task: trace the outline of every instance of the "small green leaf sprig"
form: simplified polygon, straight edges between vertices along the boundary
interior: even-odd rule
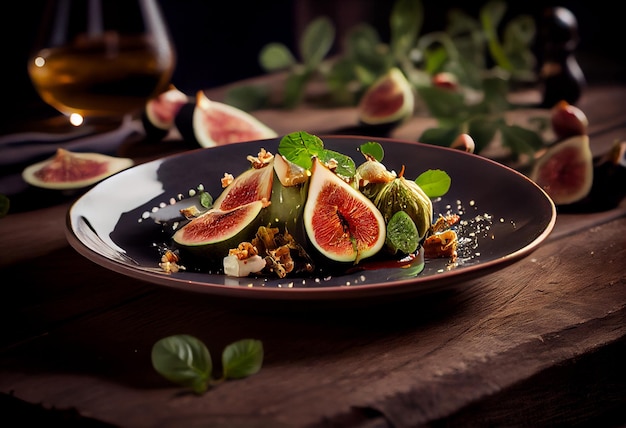
[[[151,356],[153,368],[161,375],[172,382],[192,389],[197,394],[202,394],[210,388],[230,379],[241,379],[255,374],[261,369],[264,355],[262,342],[254,339],[244,339],[231,343],[222,352],[222,375],[218,378],[213,378],[213,363],[208,349],[202,341],[190,335],[182,334],[162,338],[153,345]]]

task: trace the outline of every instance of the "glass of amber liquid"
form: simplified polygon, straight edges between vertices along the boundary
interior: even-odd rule
[[[120,119],[140,111],[149,99],[167,89],[175,67],[176,55],[167,27],[156,0],[52,0],[47,3],[50,9],[44,13],[40,36],[29,59],[28,73],[35,88],[43,100],[68,117],[74,125],[93,119]]]

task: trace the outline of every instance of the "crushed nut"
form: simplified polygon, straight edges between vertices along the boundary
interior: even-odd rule
[[[440,215],[436,221],[431,227],[431,233],[434,234],[444,231],[448,229],[452,226],[460,221],[460,216],[456,214],[451,214],[444,216]]]
[[[196,206],[192,206],[190,207],[181,209],[180,212],[186,219],[190,219],[198,216],[202,213],[201,212]]]
[[[258,251],[256,247],[252,243],[248,242],[241,242],[236,249],[229,249],[229,255],[234,255],[240,260],[244,260],[253,256],[258,255]]]
[[[255,158],[251,155],[247,156],[247,160],[251,162],[253,168],[259,169],[264,167],[270,163],[274,157],[273,153],[267,152],[263,147]]]
[[[430,236],[425,240],[423,245],[426,258],[431,258],[450,257],[451,261],[455,261],[457,257],[458,238],[456,232],[452,230],[447,230],[447,231]]]
[[[181,270],[185,270],[185,267],[178,265],[179,258],[177,254],[170,250],[167,250],[162,256],[159,265],[164,272],[169,273],[173,273],[177,272]]]
[[[234,177],[232,174],[226,173],[225,173],[223,178],[221,180],[221,184],[223,188],[225,188],[234,181]]]

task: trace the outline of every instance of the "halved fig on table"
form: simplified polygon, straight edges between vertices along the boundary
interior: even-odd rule
[[[277,137],[277,133],[250,113],[224,103],[209,99],[203,91],[198,91],[195,105],[185,105],[176,117],[175,123],[182,136],[187,140],[196,142],[203,147],[210,147],[239,142],[267,139]]]
[[[415,96],[412,86],[399,68],[392,68],[369,87],[361,98],[357,107],[358,118],[360,123],[365,126],[386,127],[393,128],[412,116],[414,110]]]
[[[147,102],[141,118],[146,134],[150,137],[161,139],[164,138],[175,125],[175,118],[184,105],[193,101],[184,93],[172,85],[168,90]]]
[[[59,147],[53,157],[26,167],[22,173],[23,180],[31,185],[42,188],[62,190],[77,189],[89,186],[133,165],[133,160],[129,158],[115,157],[99,153],[73,152]]]
[[[548,148],[535,162],[529,177],[547,193],[556,205],[567,205],[580,201],[588,195],[592,187],[593,181],[593,161],[588,135],[577,135],[556,143]]]

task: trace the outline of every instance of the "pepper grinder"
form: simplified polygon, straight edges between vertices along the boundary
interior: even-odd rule
[[[543,83],[543,92],[542,107],[550,108],[563,99],[572,105],[579,99],[586,84],[583,72],[574,54],[579,42],[578,25],[577,19],[571,11],[562,7],[551,7],[544,11],[541,27],[541,33],[543,37],[543,64],[540,71],[540,77]]]

